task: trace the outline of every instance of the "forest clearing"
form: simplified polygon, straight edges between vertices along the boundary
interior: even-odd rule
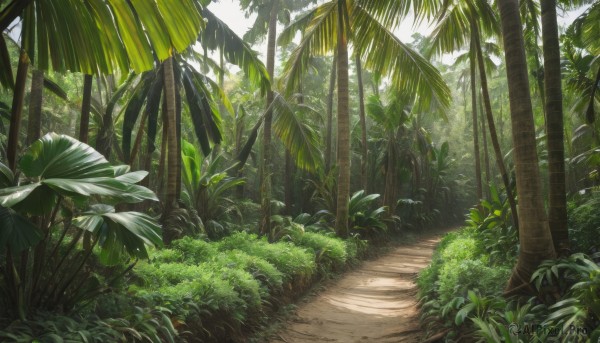
[[[306,341],[375,342],[600,342],[600,31],[600,0],[0,0],[0,342],[301,342]],[[284,318],[294,307],[298,312],[285,323]],[[439,235],[439,228],[457,228]],[[284,321],[280,332],[272,324]]]

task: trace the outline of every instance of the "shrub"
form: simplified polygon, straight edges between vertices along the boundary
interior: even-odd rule
[[[485,261],[479,260],[453,260],[444,264],[440,271],[439,280],[439,298],[442,303],[446,303],[455,297],[460,296],[466,297],[468,290],[478,290],[480,294],[485,295],[500,294],[510,274],[511,269],[499,267],[489,267]]]
[[[312,255],[304,249],[296,246],[288,242],[279,242],[270,244],[265,238],[258,238],[257,235],[240,232],[225,238],[218,243],[218,249],[222,251],[238,249],[251,255],[260,257],[272,264],[283,274],[286,281],[290,281],[295,278],[300,281],[309,279],[314,273],[316,266]]]
[[[281,290],[283,282],[283,275],[274,265],[259,257],[250,255],[242,251],[236,249],[220,253],[215,257],[214,262],[222,266],[226,266],[230,268],[239,268],[251,274],[254,278],[260,282],[263,289],[263,295],[267,296],[269,291],[277,291]]]
[[[319,233],[305,232],[294,244],[307,248],[315,254],[317,263],[326,269],[339,268],[343,267],[348,259],[347,248],[343,240],[334,237],[330,237]]]
[[[209,260],[213,258],[217,253],[217,249],[214,244],[201,240],[190,237],[186,237],[172,242],[172,248],[181,251],[183,255],[183,260],[186,263],[201,263]]]
[[[600,230],[600,211],[597,210],[600,208],[600,192],[596,192],[582,203],[578,205],[572,201],[569,205],[569,235],[571,242],[573,251],[579,251],[587,253],[593,253],[600,250],[600,235],[597,234]]]

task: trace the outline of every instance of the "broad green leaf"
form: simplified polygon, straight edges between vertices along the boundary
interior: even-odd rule
[[[138,237],[143,240],[144,243],[151,246],[161,247],[163,245],[162,238],[160,235],[161,228],[152,217],[142,213],[134,212],[121,212],[119,213],[108,213],[104,215],[114,222],[119,224]]]
[[[21,171],[28,177],[39,177],[43,179],[55,178],[72,179],[79,179],[99,177],[112,177],[114,173],[113,169],[105,158],[99,153],[89,146],[65,135],[58,135],[50,132],[32,144],[21,159],[20,164]]]
[[[121,175],[116,177],[115,179],[122,182],[134,184],[139,182],[141,181],[148,176],[149,173],[146,171],[135,171],[137,172],[132,172]]]
[[[129,5],[126,1],[116,0],[108,0],[112,10],[121,37],[133,68],[137,72],[151,69],[154,65],[149,43],[139,22]]]
[[[166,28],[155,1],[143,0],[132,0],[131,3],[135,9],[143,25],[152,45],[156,52],[158,59],[162,61],[169,57],[169,51],[171,47],[171,43],[167,28]]]
[[[6,247],[10,247],[14,254],[34,246],[41,240],[43,236],[40,230],[34,225],[26,219],[10,209],[0,206],[0,252],[3,252]]]
[[[77,227],[92,232],[98,236],[101,250],[100,257],[104,264],[112,265],[119,263],[124,256],[128,256],[140,258],[147,258],[146,245],[157,247],[162,247],[161,229],[154,219],[145,214],[134,212],[125,212],[115,213],[113,206],[103,205],[93,205],[89,211],[74,219],[73,224]]]
[[[41,186],[41,183],[36,183],[28,185],[12,187],[0,189],[0,206],[7,207],[11,207],[27,198],[37,187]]]
[[[1,162],[0,163],[0,188],[5,187],[7,187],[13,185],[14,181],[14,175],[10,168]]]
[[[193,2],[193,0],[156,0],[159,9],[170,37],[172,45],[178,52],[182,52],[197,39],[201,29],[204,28],[204,22],[199,10]],[[152,36],[152,32],[148,33]]]

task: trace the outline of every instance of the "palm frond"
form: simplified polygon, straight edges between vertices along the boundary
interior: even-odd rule
[[[322,165],[322,157],[319,148],[319,141],[317,132],[305,122],[300,119],[288,101],[287,101],[279,94],[277,94],[271,106],[274,114],[273,128],[276,135],[281,139],[285,146],[295,158],[295,162],[298,167],[309,172],[313,172]],[[304,109],[311,110],[309,106],[302,106]]]
[[[435,67],[417,52],[402,42],[365,11],[357,7],[354,13],[353,27],[356,39],[355,44],[361,52],[361,57],[365,62],[365,66],[384,75],[390,75],[392,83],[400,90],[407,93],[419,94],[418,102],[425,108],[432,106],[448,107],[450,100],[450,90]],[[370,51],[378,51],[375,55]]]
[[[308,66],[310,56],[321,55],[333,50],[337,43],[337,2],[328,2],[316,8],[312,17],[306,28],[302,39],[298,47],[294,50],[285,66],[281,81],[285,84],[285,93],[288,95],[292,94],[297,89],[302,76]]]
[[[205,47],[211,50],[220,49],[227,61],[240,67],[245,73],[249,80],[261,89],[261,93],[265,95],[270,86],[270,80],[264,64],[260,60],[257,55],[243,39],[238,36],[223,22],[207,9],[203,9],[202,15],[207,21],[206,27],[202,32],[199,38],[200,43]]]

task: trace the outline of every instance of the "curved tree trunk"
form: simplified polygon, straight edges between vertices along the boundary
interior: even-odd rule
[[[40,70],[36,69],[32,71],[31,90],[29,100],[29,107],[28,124],[26,145],[28,146],[41,137],[41,114],[42,110],[43,94],[44,72]]]
[[[480,73],[481,87],[484,103],[484,105],[490,136],[496,159],[496,163],[500,172],[503,183],[507,193],[507,197],[511,210],[513,221],[513,225],[518,231],[519,225],[517,206],[516,201],[510,183],[508,173],[506,168],[498,139],[493,116],[485,68],[482,51],[479,31],[476,25],[472,25],[473,32],[475,33],[475,42],[477,54],[477,59]]]
[[[505,51],[511,114],[512,134],[517,186],[519,218],[519,235],[520,247],[518,259],[506,289],[509,294],[533,291],[529,283],[532,274],[543,260],[555,258],[555,252],[544,208],[537,156],[533,116],[522,29],[519,12],[519,0],[499,0],[499,5]]]
[[[262,214],[261,227],[261,233],[264,235],[270,235],[271,229],[271,155],[272,121],[272,110],[266,113],[263,125],[263,157],[260,192],[261,196],[261,210]],[[271,10],[269,23],[267,47],[267,71],[271,80],[274,80],[274,68],[276,48],[278,1],[274,1]],[[267,92],[266,107],[269,108],[274,98],[274,94],[271,87]]]
[[[337,159],[338,169],[337,192],[336,229],[337,235],[343,238],[347,237],[349,233],[348,226],[348,205],[350,189],[350,140],[349,105],[348,48],[347,44],[345,12],[346,2],[341,0],[338,4],[338,27],[337,50],[338,104],[338,112],[337,121],[338,125],[337,142]]]
[[[478,119],[477,100],[477,86],[476,74],[475,37],[473,32],[471,35],[470,69],[472,105],[471,107],[472,111],[473,143],[475,164],[476,194],[478,207],[483,198],[483,194],[481,172],[480,152],[479,145]]]
[[[544,82],[546,96],[545,103],[549,180],[549,225],[556,253],[567,254],[569,249],[566,202],[566,188],[564,154],[564,139],[561,79],[560,53],[556,7],[556,0],[541,0],[542,30],[545,75]]]
[[[29,58],[23,49],[20,54],[13,96],[11,111],[11,115],[7,145],[7,155],[8,165],[11,170],[15,171],[16,167],[16,161],[20,129],[25,91],[25,85],[27,78],[27,72],[29,64]]]
[[[167,175],[165,205],[166,213],[177,207],[177,201],[178,159],[179,157],[178,146],[176,110],[175,81],[173,65],[173,57],[170,57],[162,63],[164,63],[164,79],[165,99],[164,104],[166,108],[165,113],[165,121],[167,125]]]
[[[367,136],[366,119],[364,99],[364,87],[362,75],[362,67],[360,58],[357,53],[355,59],[357,73],[358,85],[359,107],[359,116],[361,131],[361,183],[362,187],[367,194],[368,192],[368,186],[367,169],[368,155]]]
[[[325,163],[325,172],[328,173],[331,168],[332,146],[333,122],[333,105],[335,89],[337,72],[337,54],[335,54],[333,60],[330,76],[329,91],[327,99],[327,117],[326,140]]]

